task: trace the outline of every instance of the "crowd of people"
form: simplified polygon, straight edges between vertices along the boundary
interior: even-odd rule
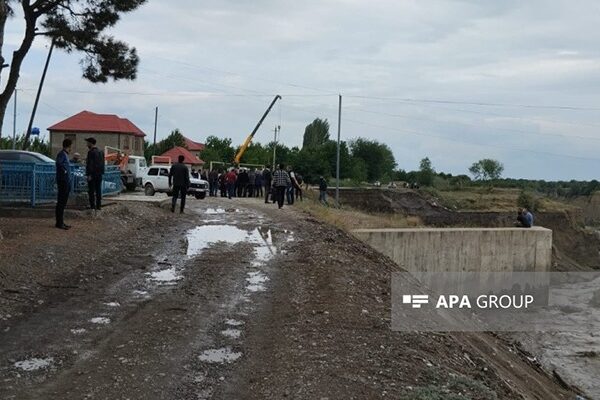
[[[260,168],[231,167],[227,169],[217,169],[197,171],[193,168],[190,172],[184,163],[184,157],[180,156],[177,163],[173,164],[169,176],[169,185],[172,189],[172,204],[171,211],[175,212],[177,199],[181,197],[180,213],[184,213],[186,192],[190,184],[190,177],[204,179],[209,183],[209,196],[213,197],[234,198],[264,198],[265,203],[277,203],[279,208],[283,208],[284,202],[291,206],[296,201],[303,201],[303,176],[294,171],[292,167],[281,164],[272,172],[268,166]],[[71,182],[71,165],[80,165],[80,155],[76,152],[70,160],[72,143],[71,139],[65,139],[61,150],[58,154],[56,160],[56,179],[58,189],[56,207],[56,228],[67,230],[71,227],[64,222],[64,211],[70,194]],[[86,138],[88,152],[86,160],[86,174],[90,207],[94,215],[101,209],[102,195],[101,188],[105,165],[103,153],[98,149],[94,138]],[[320,176],[319,189],[320,193],[319,200],[322,204],[327,205],[327,181]]]
[[[214,169],[209,172],[200,172],[192,171],[192,175],[196,174],[201,178],[207,180],[209,184],[209,195],[214,197],[241,198],[247,197],[264,198],[265,203],[273,202],[278,204],[281,209],[285,202],[290,205],[299,200],[303,201],[303,192],[302,188],[303,180],[302,176],[294,171],[291,166],[286,167],[281,163],[274,172],[267,166],[260,168],[243,168]]]

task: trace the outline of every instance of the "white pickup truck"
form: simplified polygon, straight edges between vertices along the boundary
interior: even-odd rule
[[[142,183],[146,196],[153,196],[156,192],[163,193],[167,193],[170,197],[172,194],[169,185],[169,176],[170,166],[165,166],[160,165],[156,166],[150,166],[146,171],[142,179]],[[190,186],[187,191],[188,195],[192,195],[199,199],[204,199],[209,191],[209,186],[207,181],[200,179],[194,178],[190,176]]]

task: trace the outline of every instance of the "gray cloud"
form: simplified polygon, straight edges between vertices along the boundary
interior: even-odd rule
[[[154,105],[161,107],[159,138],[177,127],[198,141],[210,134],[231,136],[235,142],[242,142],[275,93],[282,93],[285,99],[265,123],[256,139],[267,142],[271,136],[270,129],[281,120],[283,137],[289,145],[300,145],[304,126],[316,117],[328,117],[336,130],[337,92],[344,94],[343,138],[366,136],[390,143],[402,169],[416,168],[421,157],[429,156],[438,170],[465,174],[470,163],[482,157],[498,158],[505,164],[507,176],[554,179],[593,179],[600,163],[600,141],[578,137],[596,137],[600,123],[597,111],[584,111],[408,102],[356,97],[360,96],[450,100],[513,104],[597,106],[600,80],[600,53],[598,49],[600,5],[590,0],[574,3],[566,1],[507,1],[497,2],[434,0],[408,1],[311,0],[304,2],[272,0],[240,1],[151,0],[146,6],[123,20],[113,33],[137,47],[142,61],[138,81],[95,86],[81,80],[77,57],[58,53],[53,61],[36,124],[43,128],[83,108],[127,116],[151,134]],[[20,88],[35,89],[46,49],[40,41],[25,62]],[[24,91],[18,125],[24,129],[34,92]],[[20,25],[17,19],[6,34],[11,47],[18,42]],[[107,95],[111,92],[160,93],[164,95]]]

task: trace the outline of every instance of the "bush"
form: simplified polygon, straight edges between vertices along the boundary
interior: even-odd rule
[[[526,208],[531,211],[537,211],[539,207],[539,199],[533,194],[529,192],[525,191],[521,191],[521,192],[517,200],[518,207],[522,208]]]

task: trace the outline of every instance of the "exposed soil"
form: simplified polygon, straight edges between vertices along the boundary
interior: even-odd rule
[[[283,398],[316,399],[572,399],[576,396],[523,357],[513,345],[495,336],[393,332],[390,328],[390,280],[396,264],[343,232],[287,207],[280,210],[251,199],[232,200],[209,199],[191,202],[188,214],[174,215],[155,206],[137,205],[118,206],[98,220],[76,219],[70,232],[54,231],[49,220],[0,219],[4,238],[0,243],[1,286],[0,321],[0,399],[279,399]]]

